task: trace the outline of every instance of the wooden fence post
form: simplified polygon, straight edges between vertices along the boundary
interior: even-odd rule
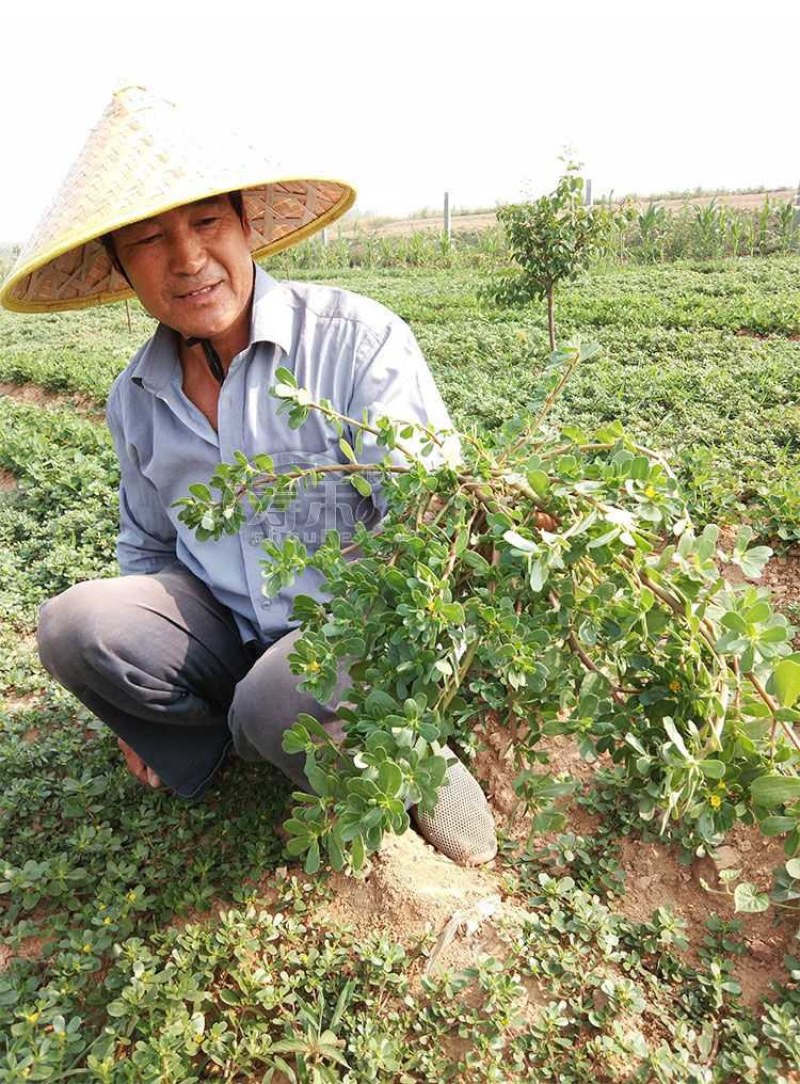
[[[451,222],[450,195],[449,192],[444,192],[444,225],[443,240],[448,248],[450,244],[452,231]]]

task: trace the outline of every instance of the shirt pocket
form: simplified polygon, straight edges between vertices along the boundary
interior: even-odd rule
[[[342,460],[331,452],[296,450],[270,454],[276,472],[283,474],[299,469],[313,469],[319,472],[314,479],[303,479],[298,482],[294,498],[281,507],[274,506],[263,512],[253,512],[246,525],[254,538],[269,539],[281,545],[289,536],[300,539],[310,552],[316,551],[330,530],[337,530],[343,542],[348,542],[354,535],[356,523],[362,522],[371,530],[381,517],[372,498],[359,494],[350,483],[347,471],[331,469],[342,465]]]

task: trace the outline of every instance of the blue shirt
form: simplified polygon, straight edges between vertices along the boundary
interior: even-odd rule
[[[277,469],[345,462],[335,431],[314,411],[300,429],[290,430],[286,415],[278,415],[280,401],[269,395],[278,366],[288,367],[316,400],[327,397],[338,411],[357,419],[384,415],[433,425],[437,430],[453,428],[443,402],[410,328],[396,315],[376,302],[343,290],[319,285],[276,281],[257,267],[248,347],[233,359],[219,394],[217,431],[183,392],[176,333],[162,324],[115,381],[108,400],[107,417],[121,466],[120,521],[117,555],[122,574],[152,574],[178,562],[206,584],[218,600],[231,610],[243,639],[271,643],[293,627],[289,617],[295,594],[321,595],[321,577],[310,569],[272,600],[263,596],[262,542],[268,537],[278,542],[296,535],[313,551],[332,527],[346,539],[352,536],[356,519],[374,527],[381,517],[380,497],[362,498],[348,482],[335,476],[304,490],[286,510],[250,515],[238,534],[202,542],[179,519],[173,502],[187,494],[190,483],[208,481],[218,464],[232,461],[237,450],[250,458],[262,452],[271,455]],[[367,438],[359,461],[377,462],[385,451]]]

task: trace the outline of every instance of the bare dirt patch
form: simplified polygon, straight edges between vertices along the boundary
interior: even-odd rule
[[[0,702],[2,709],[10,714],[22,713],[31,709],[39,702],[39,696],[34,693],[26,693],[24,694],[6,695],[0,698]],[[27,734],[23,736],[23,740],[29,741]],[[38,737],[38,730],[36,734]]]
[[[11,492],[15,490],[17,485],[17,481],[14,475],[6,469],[0,468],[0,493],[5,492]]]
[[[19,402],[23,402],[46,408],[67,406],[76,408],[80,413],[89,415],[101,421],[104,416],[102,411],[94,400],[87,395],[76,392],[64,393],[51,391],[31,382],[19,384],[11,382],[0,382],[0,396],[7,396]]]
[[[6,970],[14,959],[19,959],[40,960],[46,948],[53,940],[38,936],[31,936],[23,939],[13,950],[9,945],[0,944],[0,975]]]
[[[732,895],[724,893],[719,871],[728,867],[741,870],[740,879],[752,883],[758,891],[769,892],[774,870],[785,863],[781,840],[765,838],[756,827],[736,824],[717,853],[682,864],[678,848],[630,836],[621,839],[618,860],[626,879],[622,896],[607,903],[612,911],[636,923],[649,922],[656,910],[665,906],[686,922],[690,959],[695,963],[706,933],[705,922],[714,911],[723,919],[739,921],[745,953],[732,959],[735,975],[742,988],[742,1001],[755,1010],[769,995],[772,983],[785,981],[784,955],[795,952],[799,915],[774,908],[762,914],[736,914]],[[513,790],[513,779],[521,767],[514,762],[512,746],[496,716],[483,729],[484,747],[473,766],[490,799],[500,828],[520,843],[529,838],[531,818],[519,813],[519,802]],[[547,753],[552,773],[565,773],[581,784],[573,800],[560,803],[568,819],[567,831],[589,837],[598,827],[600,819],[578,803],[577,796],[588,788],[599,765],[608,763],[606,757],[592,763],[583,758],[574,738],[546,738],[538,746]],[[556,836],[554,832],[533,841],[540,847]],[[795,577],[791,589],[797,593],[800,583]],[[783,568],[783,561],[775,558],[778,568]]]
[[[733,959],[735,975],[742,988],[742,1001],[754,1009],[769,995],[771,982],[784,979],[783,958],[791,949],[798,923],[774,911],[751,915],[735,913],[732,897],[714,894],[703,887],[703,881],[713,890],[722,891],[719,872],[723,868],[742,869],[742,879],[752,882],[762,891],[768,891],[772,880],[772,870],[785,861],[779,841],[765,839],[757,829],[739,825],[732,831],[714,859],[705,857],[681,866],[676,848],[630,838],[622,841],[620,863],[626,874],[626,889],[615,910],[634,922],[646,922],[659,907],[665,906],[686,921],[691,957],[695,959],[705,935],[704,924],[712,912],[716,912],[722,919],[740,921],[746,954]]]
[[[462,968],[475,963],[477,959],[497,951],[501,944],[495,925],[499,919],[510,920],[520,912],[505,899],[494,861],[479,869],[468,869],[458,866],[438,853],[412,830],[400,837],[388,836],[381,851],[373,857],[365,873],[356,878],[333,874],[330,884],[334,896],[324,909],[323,918],[336,925],[352,928],[360,938],[381,931],[407,948],[426,940],[431,947],[426,972]]]
[[[774,557],[769,561],[759,582],[770,589],[775,605],[778,609],[785,610],[789,607],[800,604],[800,547],[794,547],[785,554]]]
[[[756,827],[737,825],[728,835],[723,848],[712,857],[697,858],[689,864],[681,863],[678,848],[629,836],[622,839],[619,862],[625,876],[625,889],[620,898],[609,904],[612,910],[634,922],[648,922],[657,908],[665,906],[686,921],[692,959],[696,959],[705,935],[704,924],[712,912],[716,912],[722,919],[740,921],[747,954],[734,959],[735,974],[742,987],[742,1001],[754,1008],[768,995],[772,981],[785,981],[784,954],[792,951],[799,918],[774,910],[756,915],[735,914],[732,896],[715,894],[723,889],[718,873],[724,868],[741,869],[741,880],[752,882],[760,892],[771,888],[773,871],[785,862],[781,840],[765,838]],[[553,771],[565,771],[586,786],[601,762],[590,763],[582,758],[575,742],[568,738],[550,739],[549,754]],[[598,819],[574,801],[568,805],[568,830],[580,835],[590,835]]]
[[[443,219],[440,215],[422,218],[412,218],[389,222],[373,228],[362,228],[357,232],[363,232],[373,236],[381,237],[388,236],[399,236],[421,232],[440,232],[443,227]],[[494,212],[469,215],[452,215],[452,232],[466,232],[477,231],[491,228],[497,225],[497,220]]]
[[[787,614],[794,624],[799,624],[796,612],[800,605],[800,546],[792,545],[788,550],[772,557],[765,566],[762,575],[759,579],[748,581],[757,586],[765,587],[769,590],[774,607],[779,611]],[[720,569],[730,583],[745,583],[745,578],[738,566],[723,564]],[[727,549],[732,549],[735,531],[727,527],[721,533],[720,544]],[[795,648],[800,651],[800,631],[795,640]]]

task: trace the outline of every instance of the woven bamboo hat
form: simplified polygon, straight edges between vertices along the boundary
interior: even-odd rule
[[[15,312],[46,312],[81,308],[134,296],[127,282],[114,268],[99,238],[107,232],[208,196],[240,189],[252,230],[251,248],[254,257],[275,253],[303,240],[344,214],[354,203],[355,191],[349,185],[333,180],[282,177],[273,163],[239,136],[222,132],[140,87],[128,87],[117,92],[89,137],[81,153],[0,290],[0,304]]]

